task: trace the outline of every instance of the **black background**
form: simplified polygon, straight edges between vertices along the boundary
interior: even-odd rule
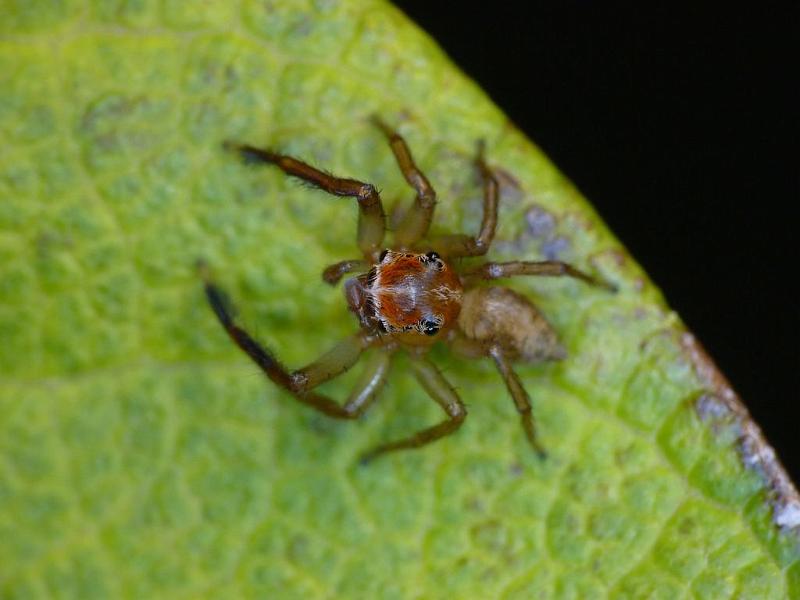
[[[540,4],[494,2],[476,10],[460,3],[398,0],[394,3],[433,36],[458,65],[488,92],[514,123],[533,139],[583,192],[664,293],[669,302],[707,348],[765,432],[795,481],[800,481],[800,452],[796,378],[798,366],[798,295],[788,288],[797,277],[796,242],[798,192],[796,128],[799,101],[790,91],[800,69],[790,50],[798,36],[797,17],[786,8],[679,7],[633,12],[598,2],[568,1]]]

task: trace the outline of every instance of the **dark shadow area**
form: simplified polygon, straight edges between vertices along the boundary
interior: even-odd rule
[[[497,2],[482,10],[454,11],[451,4],[403,0],[395,3],[429,32],[466,73],[475,79],[520,128],[542,148],[593,203],[604,219],[664,292],[668,300],[709,351],[763,429],[795,481],[800,481],[800,434],[795,383],[800,365],[798,299],[790,290],[797,268],[796,204],[800,198],[797,133],[799,97],[791,90],[799,66],[792,49],[797,17],[787,9],[771,8],[670,7],[633,14],[598,2],[559,2],[523,7]]]

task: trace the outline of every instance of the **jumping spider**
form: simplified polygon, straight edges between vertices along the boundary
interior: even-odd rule
[[[497,221],[498,181],[484,158],[482,143],[474,161],[484,185],[483,212],[479,235],[449,235],[426,238],[436,202],[433,188],[414,162],[404,139],[377,118],[376,124],[386,136],[405,180],[416,191],[416,198],[395,231],[393,246],[384,247],[385,217],[379,193],[372,184],[330,175],[294,158],[244,144],[225,144],[248,162],[267,163],[330,194],[355,198],[359,207],[357,242],[364,259],[345,260],[327,267],[322,274],[324,281],[334,286],[346,273],[360,273],[344,282],[344,292],[349,308],[359,319],[360,330],[305,367],[292,372],[237,324],[221,290],[210,280],[207,269],[202,269],[208,303],[231,338],[273,381],[303,403],[331,417],[341,419],[356,419],[367,409],[385,383],[392,356],[401,348],[409,355],[412,369],[421,386],[446,414],[446,420],[403,439],[381,444],[362,455],[362,463],[390,451],[419,447],[457,431],[468,412],[453,387],[426,356],[433,343],[443,340],[459,355],[471,358],[490,357],[494,362],[518,410],[527,439],[541,457],[545,454],[536,437],[529,396],[511,365],[514,360],[529,363],[564,359],[566,354],[551,326],[529,300],[508,288],[478,286],[481,281],[522,275],[567,276],[610,289],[614,287],[565,263],[556,261],[487,263],[460,272],[453,259],[485,255],[493,240]],[[374,349],[363,375],[343,406],[312,390],[351,368],[367,349]]]

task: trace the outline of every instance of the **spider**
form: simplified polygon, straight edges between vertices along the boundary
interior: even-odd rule
[[[458,431],[468,414],[458,393],[426,355],[437,341],[446,342],[457,355],[469,358],[489,357],[494,363],[519,413],[524,433],[533,448],[542,458],[546,455],[536,436],[530,398],[511,364],[516,361],[532,363],[565,359],[566,354],[553,329],[533,303],[510,288],[478,285],[484,281],[523,275],[566,276],[612,290],[613,286],[560,261],[489,262],[460,271],[454,259],[485,256],[495,235],[499,193],[498,179],[485,160],[483,143],[479,143],[475,164],[483,182],[483,215],[478,235],[427,236],[436,203],[436,193],[424,174],[419,170],[404,139],[377,117],[374,122],[387,139],[402,174],[417,196],[395,229],[393,246],[384,247],[385,217],[379,192],[369,183],[333,176],[293,157],[245,144],[226,142],[225,147],[238,153],[245,162],[269,164],[334,196],[355,198],[359,208],[357,243],[363,258],[339,261],[322,272],[323,281],[335,286],[346,274],[354,274],[343,286],[348,307],[358,319],[360,329],[302,369],[291,371],[237,323],[224,293],[211,279],[207,268],[201,268],[206,298],[219,321],[236,344],[277,384],[299,401],[328,416],[339,419],[357,419],[375,399],[386,380],[392,357],[401,349],[408,354],[412,371],[424,390],[443,410],[447,419],[403,438],[378,445],[361,455],[362,464],[390,452],[423,446]],[[373,350],[361,378],[343,405],[315,391],[316,387],[350,369],[367,350]]]

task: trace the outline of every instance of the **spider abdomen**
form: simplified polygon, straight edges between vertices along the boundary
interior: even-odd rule
[[[551,360],[560,360],[566,357],[566,352],[557,339],[555,331],[540,312],[528,299],[508,288],[500,287],[473,288],[464,294],[461,311],[458,320],[459,327],[468,338],[486,345],[498,345],[510,359],[528,362],[539,362]]]

